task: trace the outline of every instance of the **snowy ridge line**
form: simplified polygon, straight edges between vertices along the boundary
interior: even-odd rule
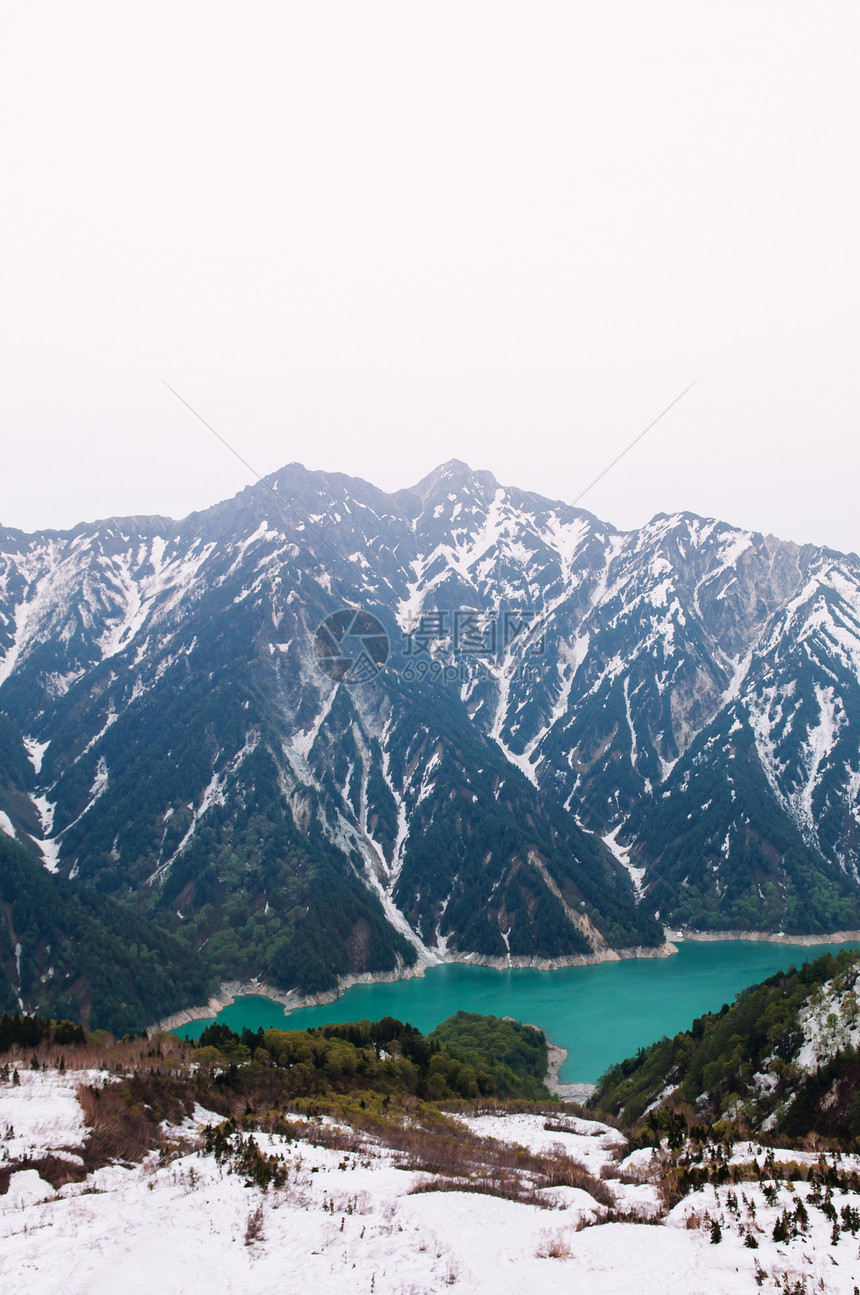
[[[82,876],[114,866],[122,882],[132,873],[124,842],[143,839],[150,884],[161,880],[181,831],[145,819],[148,804],[116,836],[105,821],[134,801],[109,752],[133,740],[136,721],[155,702],[179,696],[169,723],[200,718],[205,702],[186,700],[205,679],[239,686],[262,730],[273,734],[272,759],[299,832],[327,815],[326,836],[342,854],[362,838],[359,877],[382,901],[389,923],[415,942],[405,915],[420,908],[424,952],[449,954],[441,929],[457,909],[447,878],[416,877],[403,861],[418,858],[416,822],[437,808],[442,780],[405,733],[410,698],[392,712],[392,676],[381,676],[363,694],[312,675],[311,627],[338,605],[375,607],[389,626],[394,606],[403,615],[431,608],[545,609],[546,654],[538,672],[523,672],[521,637],[466,664],[437,715],[449,732],[491,750],[494,795],[504,783],[498,755],[521,771],[535,792],[510,777],[492,812],[516,819],[524,803],[536,807],[540,846],[552,809],[592,806],[606,868],[631,913],[631,893],[615,864],[626,868],[642,908],[628,920],[643,932],[656,904],[639,848],[618,843],[632,822],[658,868],[669,847],[659,833],[681,807],[671,798],[661,821],[660,800],[684,793],[673,767],[729,704],[749,719],[782,827],[801,832],[826,865],[821,886],[854,903],[844,883],[859,877],[860,776],[851,746],[859,718],[854,685],[860,672],[860,570],[857,561],[678,512],[626,533],[452,462],[409,491],[387,496],[364,483],[291,466],[280,477],[308,524],[301,550],[268,520],[271,501],[256,487],[185,524],[152,519],[94,524],[71,536],[39,536],[0,557],[0,626],[8,697],[37,699],[19,724],[40,736],[24,746],[35,769],[44,760],[56,784],[38,787],[46,866],[56,868],[61,835],[51,838],[50,801],[96,812],[75,831]],[[216,760],[188,792],[199,801],[180,849],[188,849],[198,822],[217,804],[238,823],[244,811],[244,781],[215,776]],[[741,829],[719,824],[703,895],[730,902],[744,844]],[[69,775],[70,754],[107,748],[109,761],[85,798]],[[541,932],[523,946],[511,911],[484,946],[504,955],[508,947],[541,948]],[[485,807],[464,793],[453,820],[467,850]],[[747,732],[736,746],[738,799],[760,774]],[[311,524],[336,544],[331,558],[307,539]],[[425,726],[432,742],[440,731],[430,696]],[[677,900],[684,885],[670,860],[664,865]],[[690,906],[664,904],[662,920],[679,920]],[[497,871],[477,882],[484,903]],[[156,761],[177,746],[167,730]],[[232,752],[238,740],[232,733],[213,742]],[[781,879],[789,891],[795,879],[790,861]],[[706,792],[701,811],[720,801]],[[714,749],[710,776],[724,757]],[[202,641],[187,646],[195,625]]]

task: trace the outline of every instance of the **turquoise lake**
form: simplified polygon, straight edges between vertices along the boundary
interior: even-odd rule
[[[216,1019],[235,1030],[265,1028],[302,1029],[327,1023],[394,1016],[426,1033],[459,1009],[514,1018],[541,1027],[551,1041],[567,1049],[569,1054],[559,1078],[566,1082],[595,1082],[609,1066],[659,1038],[689,1028],[694,1018],[732,1001],[740,990],[788,967],[844,947],[839,945],[798,946],[744,941],[707,942],[680,941],[678,954],[666,959],[638,959],[551,971],[528,969],[502,970],[456,964],[429,968],[423,976],[392,983],[354,986],[329,1005],[286,1012],[279,1004],[259,996],[243,997],[222,1011]],[[212,1018],[181,1027],[176,1033],[195,1039]]]

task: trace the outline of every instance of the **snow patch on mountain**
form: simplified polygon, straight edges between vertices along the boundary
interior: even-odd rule
[[[517,667],[517,661],[509,648],[497,677],[498,689],[498,697],[496,711],[489,734],[492,740],[496,742],[508,761],[520,770],[533,785],[537,786],[537,775],[528,755],[524,752],[515,752],[501,735],[507,724],[513,676]]]
[[[389,923],[415,947],[420,961],[427,965],[434,965],[440,961],[438,953],[427,946],[420,936],[412,927],[394,899],[387,866],[382,852],[379,848],[358,825],[350,821],[338,810],[334,824],[323,816],[323,824],[331,840],[349,857],[355,850],[363,862],[363,870],[359,874],[377,896]]]
[[[55,592],[50,574],[43,575],[30,584],[28,591],[30,597],[19,603],[13,610],[14,629],[11,643],[0,660],[0,688],[18,666],[31,643],[35,629],[50,609],[55,598]],[[22,574],[26,576],[28,563],[21,562]]]
[[[813,809],[813,795],[821,779],[821,769],[834,750],[841,729],[845,721],[845,711],[840,699],[836,696],[832,686],[824,687],[816,682],[814,689],[819,708],[820,719],[818,724],[808,728],[804,746],[806,773],[806,784],[798,790],[793,799],[796,811],[812,836],[817,838],[816,819]]]
[[[563,585],[568,588],[575,577],[574,560],[590,533],[590,525],[586,518],[578,516],[567,522],[563,519],[569,515],[569,510],[563,510],[559,513],[553,513],[539,531],[539,535],[557,555],[561,564]]]
[[[792,701],[794,689],[783,690],[774,685],[761,688],[760,694],[749,693],[744,700],[758,753],[764,773],[777,800],[787,808],[788,803],[782,789],[782,781],[787,765],[778,758],[775,736],[782,729],[784,722],[784,703]]]
[[[30,736],[24,736],[23,743],[29,760],[33,767],[35,773],[38,777],[41,771],[44,755],[50,745],[50,739],[42,743]]]
[[[51,835],[53,828],[53,822],[56,806],[54,802],[49,801],[45,793],[30,796],[39,818],[42,835],[46,837]]]
[[[743,684],[748,674],[754,649],[750,648],[747,653],[737,656],[732,662],[732,676],[728,686],[724,692],[721,699],[723,706],[728,706],[740,697]]]
[[[119,718],[119,714],[115,709],[111,708],[108,713],[103,726],[89,741],[81,753],[75,760],[80,759],[96,746],[97,744]]]
[[[794,1059],[796,1065],[809,1074],[815,1072],[819,1066],[826,1064],[836,1053],[850,1047],[857,1049],[860,1045],[860,1008],[854,984],[846,985],[844,977],[838,977],[815,990],[798,1014],[798,1023],[803,1040]]]
[[[631,847],[623,847],[617,839],[625,825],[622,821],[612,831],[602,837],[603,842],[629,875],[632,881],[637,902],[641,901],[644,891],[644,880],[647,873],[647,866],[641,866],[634,863],[631,857]]]
[[[338,690],[336,685],[331,688],[327,694],[322,696],[320,708],[310,726],[306,729],[296,731],[290,734],[288,741],[291,759],[302,771],[310,773],[309,766],[309,757],[321,730],[327,719]]]
[[[220,770],[214,770],[197,806],[188,805],[193,813],[192,821],[172,855],[165,861],[158,864],[154,871],[147,879],[146,885],[151,886],[167,874],[172,865],[194,836],[201,822],[209,810],[214,806],[223,806],[226,802],[226,788],[230,780],[236,776],[245,761],[259,745],[261,734],[257,729],[246,734],[243,746]]]

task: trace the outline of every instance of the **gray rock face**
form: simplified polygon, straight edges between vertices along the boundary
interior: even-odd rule
[[[365,482],[290,465],[236,498],[176,523],[164,518],[113,519],[61,533],[0,532],[0,708],[3,712],[0,806],[18,835],[52,867],[168,919],[209,950],[225,976],[264,975],[278,985],[293,984],[315,949],[339,948],[338,975],[394,969],[400,959],[478,955],[503,959],[572,958],[661,943],[660,921],[709,929],[834,930],[860,926],[860,563],[856,557],[796,545],[687,514],[656,518],[639,532],[619,533],[586,512],[512,488],[452,460],[411,489],[388,495]]]

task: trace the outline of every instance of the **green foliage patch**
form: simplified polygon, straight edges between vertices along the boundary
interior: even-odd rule
[[[200,958],[184,940],[173,935],[93,890],[48,873],[20,844],[0,833],[0,1009],[12,1013],[22,999],[28,1011],[107,1029],[119,1036],[145,1028],[151,1022],[193,1002],[205,1001],[213,982]]]
[[[318,1027],[305,1031],[264,1030],[235,1032],[216,1022],[202,1033],[195,1046],[208,1066],[221,1066],[222,1083],[248,1082],[274,1067],[279,1074],[279,1085],[291,1098],[366,1091],[401,1099],[406,1095],[431,1102],[492,1097],[552,1100],[542,1081],[547,1061],[547,1043],[541,1031],[514,1021],[459,1012],[426,1037],[413,1027],[389,1017],[377,1022],[364,1021]]]
[[[607,1070],[588,1105],[623,1120],[628,1125],[656,1119],[671,1110],[686,1112],[685,1118],[707,1124],[720,1121],[750,1132],[759,1132],[764,1124],[774,1135],[797,1141],[813,1133],[849,1144],[860,1132],[860,1105],[854,1101],[860,1076],[860,1065],[852,1047],[839,1048],[827,1063],[810,1072],[796,1064],[803,1037],[798,1014],[832,980],[849,996],[860,975],[860,951],[841,950],[837,955],[827,954],[743,990],[732,1004],[695,1020],[690,1029],[660,1040]]]

